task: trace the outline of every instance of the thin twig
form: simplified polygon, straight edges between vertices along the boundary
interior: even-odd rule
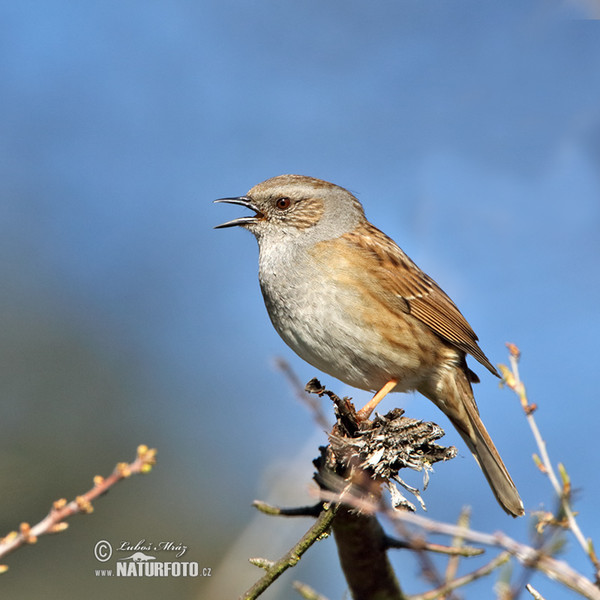
[[[569,588],[592,600],[600,600],[600,590],[587,578],[570,567],[566,562],[555,559],[531,547],[520,543],[501,532],[489,534],[432,520],[421,516],[402,511],[395,511],[387,510],[386,515],[393,520],[412,524],[431,532],[454,536],[458,536],[476,543],[503,548],[527,567],[535,568],[543,572],[550,578],[558,581]]]
[[[323,509],[323,503],[321,502],[314,505],[301,507],[287,508],[278,507],[259,500],[254,500],[252,505],[264,514],[275,516],[288,516],[311,517],[318,517]]]
[[[328,531],[337,511],[337,505],[332,505],[326,504],[316,521],[301,539],[282,557],[278,560],[268,569],[266,574],[241,596],[241,600],[252,600],[258,597],[264,591],[281,575],[289,568],[295,566],[305,552]]]
[[[498,555],[487,564],[472,572],[463,576],[454,579],[446,583],[442,586],[434,590],[422,594],[410,596],[410,600],[434,600],[441,597],[458,588],[466,585],[478,579],[488,575],[500,566],[506,563],[510,558],[510,553],[505,551]]]
[[[293,581],[292,586],[300,595],[305,600],[327,600],[327,598],[317,592],[312,588],[306,584],[302,583],[303,582]]]
[[[445,573],[445,581],[449,582],[455,579],[457,574],[461,554],[457,553],[449,558]],[[468,527],[470,522],[470,509],[467,507],[463,507],[459,516],[457,523],[459,527]],[[451,547],[460,550],[467,549],[464,545],[464,539],[460,536],[454,536]],[[479,549],[481,553],[484,550]]]
[[[539,450],[544,472],[548,477],[560,502],[561,508],[567,520],[568,526],[587,556],[589,557],[596,571],[596,579],[600,581],[600,562],[593,551],[591,540],[586,539],[579,526],[570,505],[568,492],[565,485],[560,483],[548,453],[547,446],[535,421],[534,413],[538,406],[529,403],[525,386],[521,380],[518,366],[520,355],[520,351],[516,345],[510,343],[506,345],[509,350],[510,370],[504,365],[499,365],[506,385],[518,395],[529,425]],[[565,475],[562,480],[567,480]]]
[[[408,540],[413,544],[417,546],[415,549],[415,557],[419,564],[422,577],[438,588],[440,588],[444,585],[445,581],[432,558],[425,550],[430,550],[424,547],[425,541],[422,536],[420,537],[405,527],[404,523],[396,522],[396,529],[399,535]]]
[[[350,505],[354,508],[372,514],[378,512],[382,513],[395,523],[400,522],[412,525],[428,532],[451,536],[459,536],[474,543],[501,548],[507,551],[527,567],[536,569],[544,573],[550,578],[557,581],[591,600],[600,600],[600,590],[587,578],[573,569],[570,565],[545,554],[539,550],[518,542],[501,532],[490,534],[446,523],[441,522],[406,511],[401,511],[384,508],[381,504],[351,495],[346,495],[343,502]],[[326,501],[334,502],[339,501],[339,495],[331,492],[321,491],[321,498]]]
[[[386,536],[386,548],[393,549],[426,550],[430,552],[448,555],[452,558],[457,557],[469,557],[481,555],[485,552],[483,549],[466,546],[455,546],[457,545],[448,546],[427,542],[417,537],[413,537],[408,541],[398,539]]]
[[[108,491],[117,482],[134,474],[149,472],[156,461],[156,450],[140,444],[137,449],[137,458],[131,463],[118,463],[111,475],[106,478],[99,476],[94,477],[94,487],[68,504],[66,498],[55,501],[48,515],[41,521],[32,527],[27,523],[21,523],[19,531],[13,531],[0,540],[0,558],[14,551],[23,545],[36,543],[39,537],[46,534],[62,532],[68,528],[67,518],[79,513],[88,514],[93,512],[92,501]],[[0,572],[4,572],[9,568],[2,564]]]
[[[533,596],[534,600],[545,600],[543,596],[530,584],[527,584],[526,587],[527,591]]]
[[[276,366],[284,375],[288,381],[298,399],[309,408],[317,425],[324,430],[329,430],[331,425],[325,415],[319,398],[307,393],[304,386],[288,362],[282,357],[276,357],[274,361]]]

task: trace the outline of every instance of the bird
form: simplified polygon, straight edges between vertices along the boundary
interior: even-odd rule
[[[268,179],[254,186],[244,196],[221,198],[214,202],[242,205],[252,213],[224,223],[215,228],[241,227],[253,233],[259,245],[259,281],[266,308],[275,330],[293,351],[312,366],[352,387],[374,393],[373,398],[357,413],[360,418],[367,419],[375,407],[388,393],[417,391],[430,400],[448,417],[478,462],[500,506],[513,517],[524,515],[523,504],[516,487],[480,417],[471,384],[479,382],[479,377],[467,366],[466,355],[472,356],[494,376],[500,376],[478,344],[477,336],[455,304],[436,282],[419,268],[394,241],[367,220],[362,204],[351,192],[333,183],[302,175],[285,174]]]

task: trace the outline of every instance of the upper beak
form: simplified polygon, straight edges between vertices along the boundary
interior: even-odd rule
[[[239,196],[241,197],[223,198],[214,200],[215,203],[224,203],[237,204],[253,210],[256,214],[250,216],[242,217],[221,224],[214,227],[216,229],[237,226],[242,226],[250,224],[264,217],[260,210],[254,205],[249,197],[245,196]]]

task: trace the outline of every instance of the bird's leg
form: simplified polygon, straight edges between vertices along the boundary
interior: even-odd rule
[[[357,417],[359,421],[363,421],[369,418],[372,412],[388,393],[392,391],[398,382],[398,379],[390,379],[373,397],[370,401],[357,412]]]

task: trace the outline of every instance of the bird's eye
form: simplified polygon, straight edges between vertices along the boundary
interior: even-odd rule
[[[290,206],[291,202],[289,198],[285,197],[281,197],[276,200],[275,205],[278,209],[283,210],[287,209]]]

